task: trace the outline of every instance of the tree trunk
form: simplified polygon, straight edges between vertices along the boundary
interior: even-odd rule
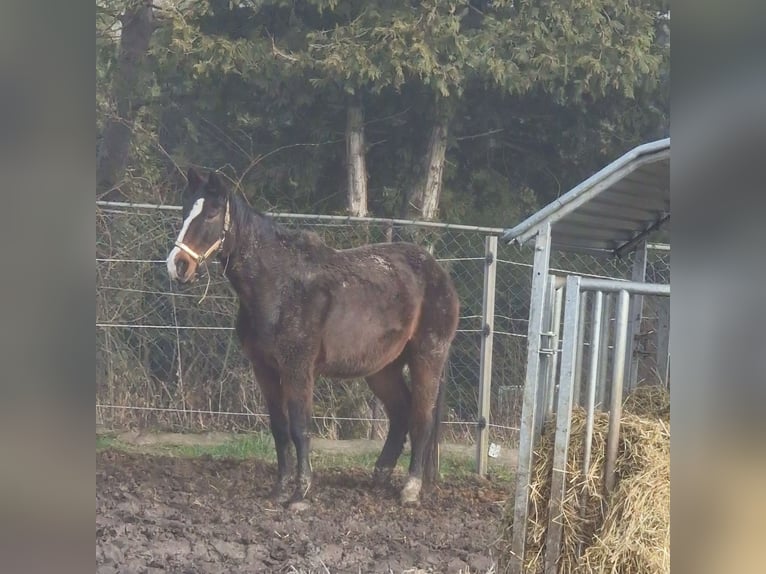
[[[362,104],[357,98],[349,104],[347,111],[346,146],[348,198],[348,210],[350,215],[362,217],[368,215],[367,182],[367,176],[365,158],[365,143]]]
[[[154,29],[152,2],[134,2],[123,14],[119,53],[115,68],[112,90],[112,96],[116,109],[116,117],[109,118],[104,129],[97,156],[97,193],[104,199],[121,199],[121,194],[117,187],[127,165],[133,128],[137,107],[135,101],[138,94],[139,75],[146,58],[152,33]]]
[[[350,216],[367,217],[368,211],[367,176],[365,156],[365,142],[363,109],[360,97],[356,96],[349,101],[347,109],[346,142],[347,192],[347,208]],[[366,385],[359,380],[346,386],[347,416],[352,419],[361,419],[357,421],[343,421],[340,426],[339,439],[371,437],[374,431],[375,424],[365,419],[373,418]],[[361,244],[369,243],[369,230],[366,224],[358,227],[359,236],[355,239]],[[376,398],[372,397],[373,405]]]
[[[413,219],[432,220],[436,219],[438,215],[447,142],[449,123],[449,116],[445,114],[440,114],[432,128],[425,160],[424,174],[420,183],[416,185],[409,201],[408,215]]]

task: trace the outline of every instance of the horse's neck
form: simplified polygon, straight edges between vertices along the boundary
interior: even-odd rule
[[[225,274],[238,292],[242,295],[242,289],[244,285],[267,281],[270,274],[270,267],[269,260],[275,256],[274,251],[281,249],[277,236],[277,224],[273,222],[266,216],[258,213],[238,198],[235,205],[234,216],[234,237],[235,243],[227,258],[223,262],[226,270]]]

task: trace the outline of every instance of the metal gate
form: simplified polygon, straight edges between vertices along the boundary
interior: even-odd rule
[[[539,374],[525,393],[531,400],[525,401],[521,435],[529,437],[532,445],[539,438],[545,418],[556,417],[551,488],[548,510],[548,524],[545,548],[545,573],[555,573],[560,550],[562,531],[562,504],[566,487],[565,473],[571,426],[572,406],[576,400],[586,409],[586,433],[584,444],[583,472],[587,474],[590,467],[594,411],[599,407],[609,411],[605,467],[605,487],[608,493],[615,485],[615,473],[623,398],[631,379],[632,338],[631,303],[643,296],[670,297],[670,285],[588,278],[573,275],[564,278],[550,275],[542,311],[543,324],[548,328],[540,334],[549,341],[537,350],[542,360],[539,369]],[[517,487],[513,528],[513,554],[510,564],[512,572],[522,572],[527,524],[528,484],[519,483]],[[519,459],[518,478],[531,476],[532,456]],[[667,382],[669,353],[666,345],[661,357],[661,378]],[[591,324],[589,341],[585,342],[585,320],[589,297],[591,297]],[[613,315],[615,324],[611,354],[611,376],[609,380],[609,322]],[[583,367],[587,367],[587,388],[581,393]],[[563,331],[559,330],[562,307],[564,312]],[[616,297],[616,307],[612,316],[612,297]],[[587,365],[585,354],[586,344],[588,348]]]

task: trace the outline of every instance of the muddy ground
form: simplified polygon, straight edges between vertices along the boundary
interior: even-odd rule
[[[425,495],[420,509],[410,510],[398,506],[397,496],[404,477],[396,475],[392,488],[374,492],[368,470],[316,470],[310,509],[299,514],[290,512],[266,498],[275,472],[273,465],[254,460],[195,459],[128,453],[111,449],[97,453],[96,565],[99,573],[173,572],[177,573],[290,572],[487,572],[493,565],[491,546],[498,536],[498,526],[509,484],[492,484],[477,479],[443,480],[435,490]]]

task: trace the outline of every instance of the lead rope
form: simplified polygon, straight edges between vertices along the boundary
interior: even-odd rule
[[[204,293],[203,294],[201,298],[198,302],[198,306],[199,305],[203,302],[207,295],[210,284],[210,270],[207,264],[207,260],[205,260],[204,263],[207,276],[207,282]]]

